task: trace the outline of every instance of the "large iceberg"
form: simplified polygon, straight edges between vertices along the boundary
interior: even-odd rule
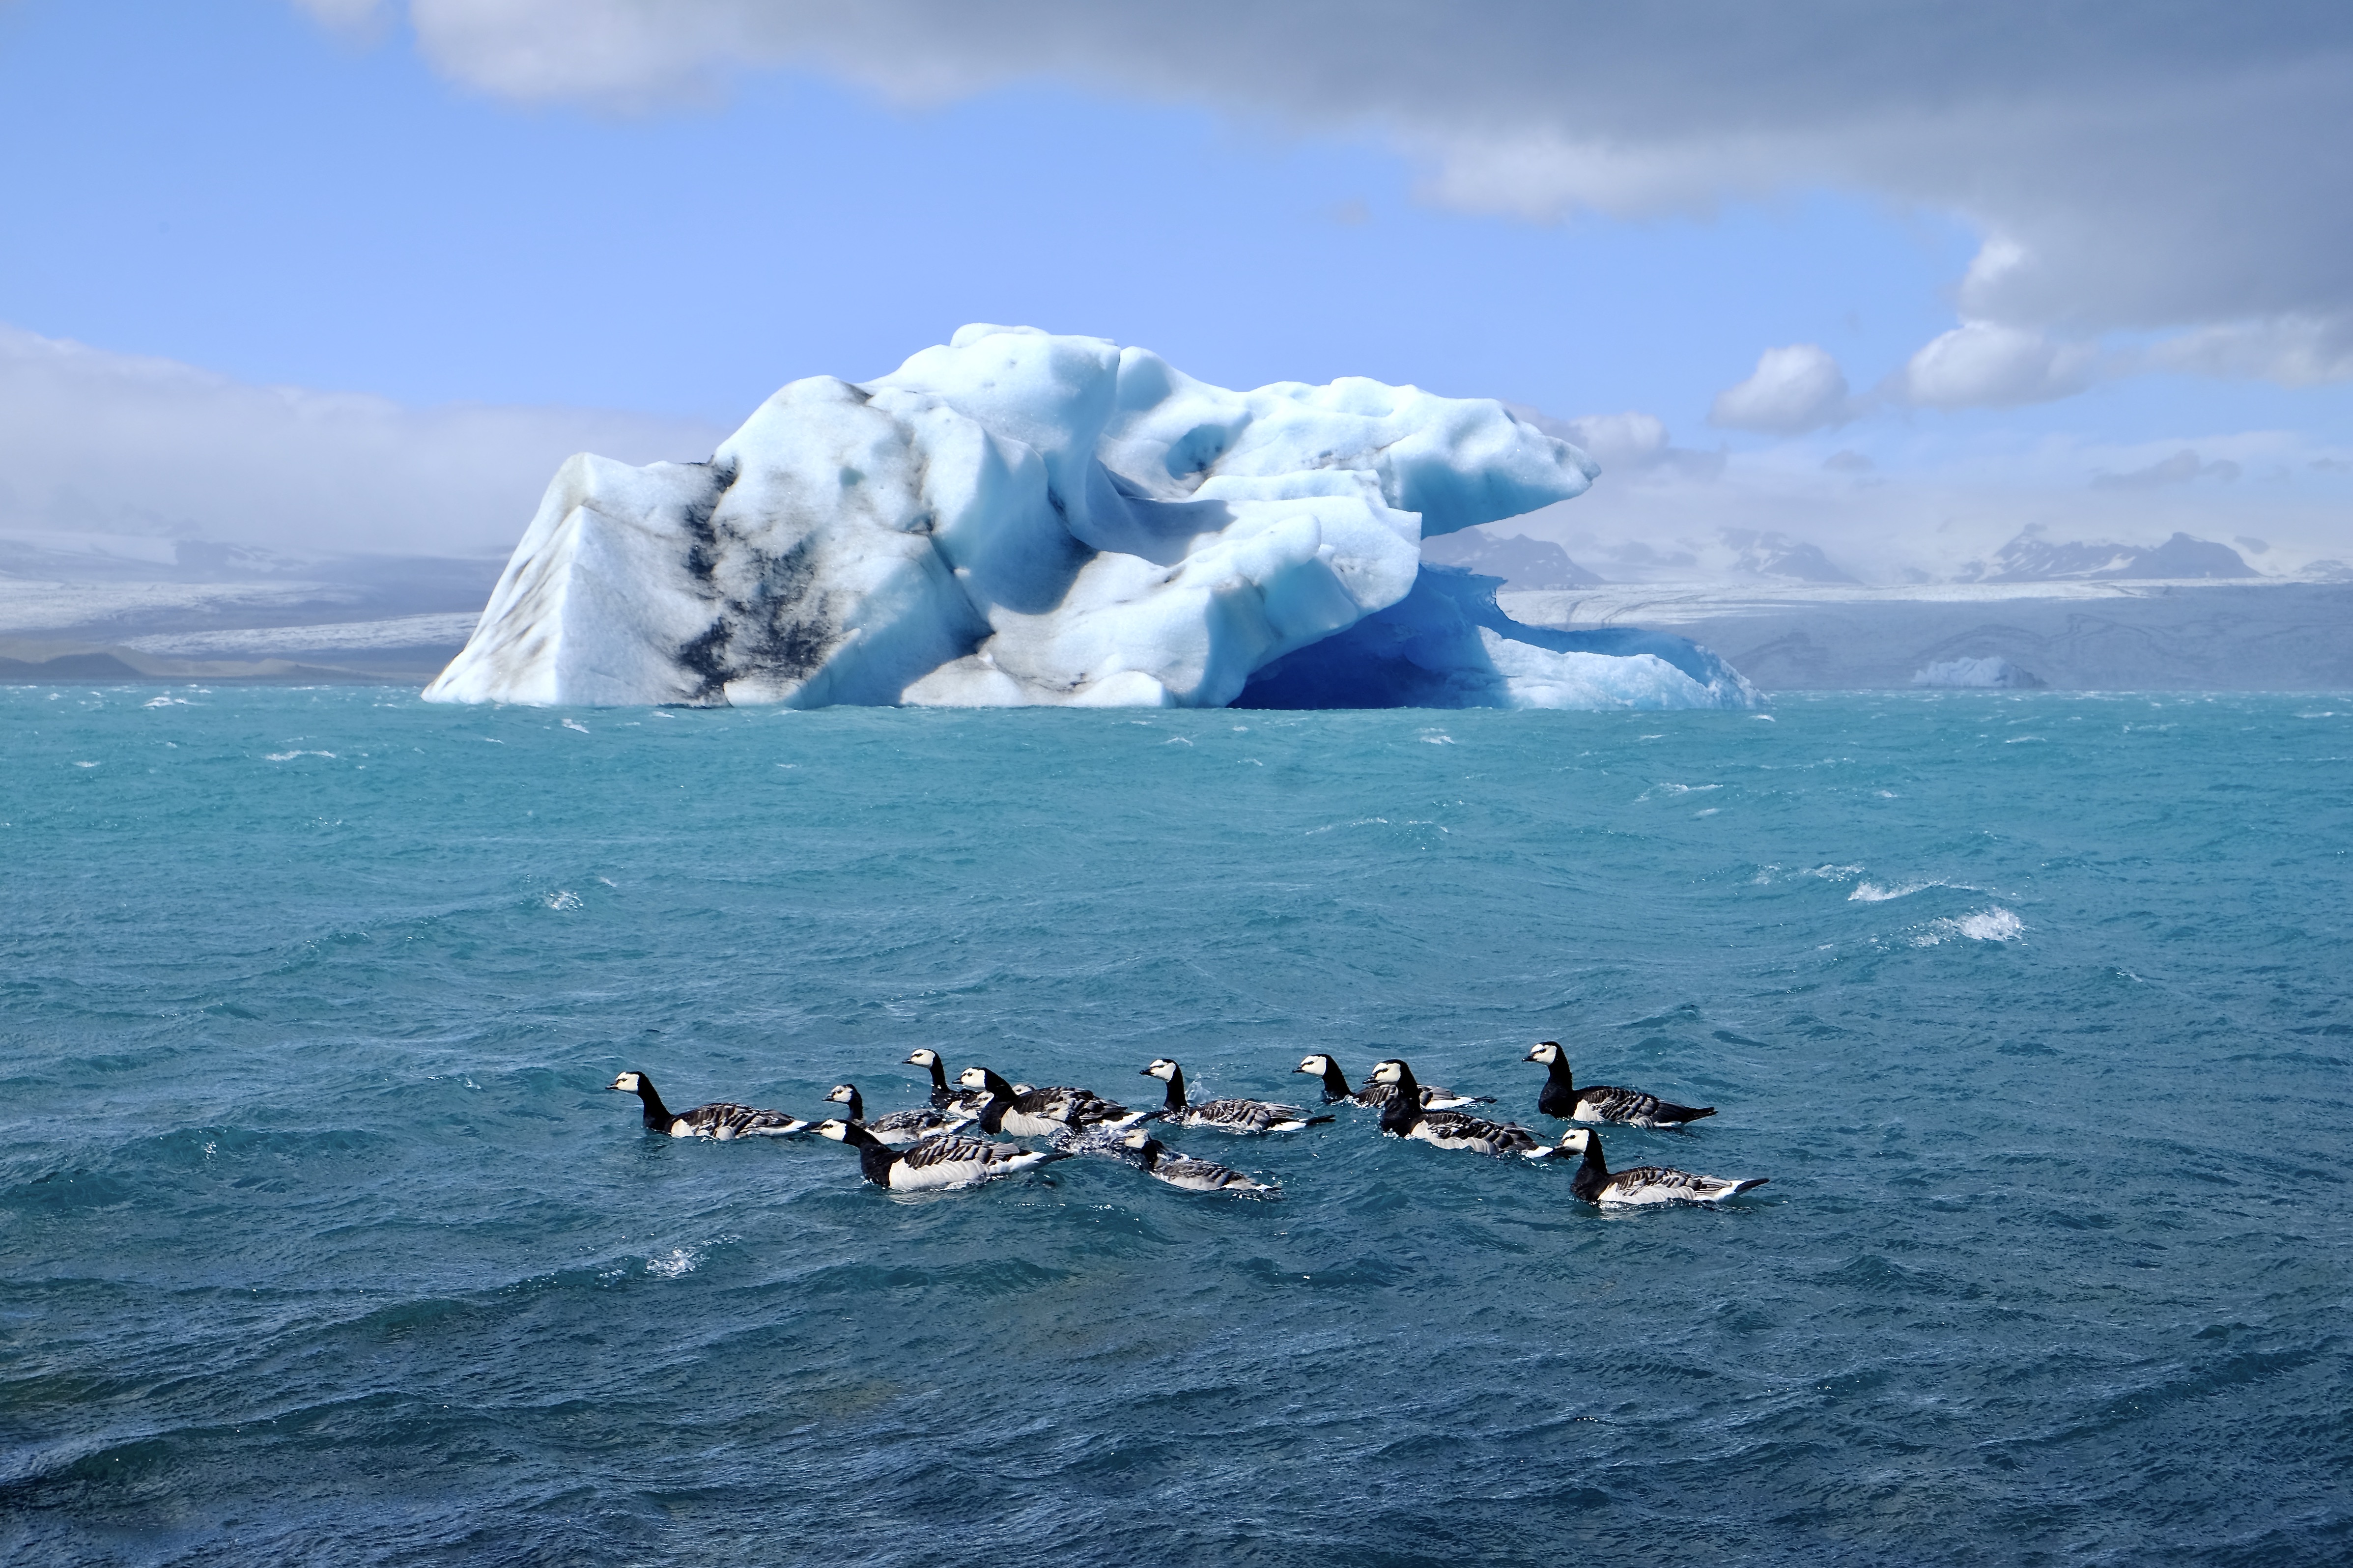
[[[1578,496],[1599,471],[1588,456],[1486,400],[1453,400],[1357,378],[1235,393],[1190,379],[1148,351],[1026,328],[974,325],[863,385],[817,376],[784,386],[704,463],[635,468],[583,454],[560,468],[464,650],[426,690],[428,700],[554,704],[917,704],[921,705],[1694,707],[1750,705],[1756,694],[1738,675],[1685,640],[1651,633],[1568,635],[1520,626],[1494,607],[1495,580],[1420,564],[1420,540]]]

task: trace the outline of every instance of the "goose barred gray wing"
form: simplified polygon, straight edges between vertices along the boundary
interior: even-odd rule
[[[1612,1173],[1603,1184],[1597,1201],[1605,1204],[1639,1204],[1684,1201],[1694,1202],[1716,1202],[1766,1184],[1769,1178],[1731,1180],[1715,1178],[1663,1166],[1641,1166]]]
[[[1677,1105],[1635,1089],[1609,1086],[1591,1086],[1577,1090],[1570,1119],[1646,1127],[1671,1127],[1715,1114],[1714,1108],[1694,1108]]]
[[[905,1144],[939,1135],[955,1133],[975,1121],[976,1111],[944,1111],[926,1106],[892,1112],[863,1123],[881,1142],[894,1145]]]
[[[1554,1152],[1527,1129],[1515,1123],[1493,1121],[1456,1111],[1425,1111],[1404,1136],[1428,1142],[1444,1148],[1467,1150],[1488,1154],[1517,1153],[1540,1159]]]
[[[765,1110],[728,1102],[713,1102],[681,1114],[670,1129],[671,1136],[706,1136],[721,1142],[744,1136],[780,1136],[798,1131],[809,1125],[807,1121],[774,1110]]]
[[[1020,1103],[1034,1113],[1076,1125],[1113,1122],[1131,1118],[1134,1114],[1128,1108],[1081,1087],[1057,1086],[1024,1090],[1017,1084]]]
[[[1258,1134],[1297,1131],[1307,1126],[1333,1121],[1332,1115],[1309,1116],[1303,1108],[1245,1099],[1228,1099],[1187,1106],[1183,1111],[1164,1116],[1173,1123],[1239,1133]]]

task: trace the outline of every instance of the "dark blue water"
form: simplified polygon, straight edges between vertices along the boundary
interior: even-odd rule
[[[1755,715],[616,712],[450,710],[372,691],[0,691],[0,1555],[30,1563],[2325,1563],[2353,1556],[2348,1152],[2353,1100],[2353,701],[1984,694],[1795,699]],[[1600,1215],[1569,1199],[1567,1173],[1382,1141],[1364,1112],[1285,1141],[1178,1140],[1282,1181],[1280,1203],[1200,1198],[1091,1160],[969,1193],[893,1198],[827,1142],[699,1144],[645,1138],[610,1076],[642,1066],[680,1106],[723,1096],[805,1111],[846,1077],[881,1110],[919,1099],[910,1048],[1143,1101],[1145,1060],[1177,1056],[1202,1093],[1296,1093],[1300,1056],[1329,1049],[1354,1073],[1390,1052],[1535,1124],[1535,1039],[1565,1040],[1582,1076],[1724,1108],[1693,1132],[1610,1131],[1609,1157],[1772,1181],[1732,1207]]]

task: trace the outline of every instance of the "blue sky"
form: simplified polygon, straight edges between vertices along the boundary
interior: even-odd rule
[[[225,458],[175,502],[172,469],[125,479],[117,497],[81,465],[78,508],[49,504],[74,397],[104,402],[112,355],[174,361],[245,395],[264,386],[366,395],[389,407],[369,461],[440,476],[411,526],[386,513],[353,524],[366,548],[488,549],[522,530],[536,485],[572,437],[603,436],[626,458],[689,457],[782,382],[811,373],[874,375],[971,319],[1015,321],[1146,344],[1205,380],[1236,385],[1358,374],[1530,405],[1564,419],[1638,410],[1661,421],[1676,448],[1731,455],[1711,478],[1630,449],[1591,498],[1535,527],[1590,552],[1648,532],[1805,524],[1868,576],[1887,535],[1967,512],[1972,547],[2031,522],[2079,533],[2281,534],[2297,558],[2343,552],[2353,485],[2342,470],[2353,382],[2324,376],[2101,372],[2067,395],[1974,406],[1884,390],[1923,347],[1963,321],[1965,283],[1989,224],[1915,182],[1799,157],[1765,184],[1735,177],[1659,202],[1572,201],[1557,216],[1515,196],[1462,198],[1460,152],[1430,152],[1444,122],[1297,111],[1282,94],[1198,96],[1115,59],[1039,71],[945,53],[971,79],[910,96],[848,47],[776,64],[739,26],[717,88],[517,87],[443,37],[546,25],[546,0],[435,0],[439,9],[276,0],[0,0],[0,174],[8,195],[0,314],[17,343],[86,345],[69,394],[42,380],[39,450],[0,448],[0,524],[125,531],[234,533],[240,515],[278,542],[332,545],[330,470],[290,492],[267,459],[284,429],[255,427],[251,505]],[[1712,426],[1710,409],[1773,348],[1800,343],[1833,359],[1853,395],[1831,412]],[[2271,317],[2222,305],[2073,328],[2069,342],[2113,360]],[[2092,478],[2136,471],[2182,447],[2237,463],[2239,479],[2181,485],[2125,514]],[[510,454],[417,435],[417,419],[450,405],[545,410]],[[84,432],[126,429],[121,409],[92,408]],[[757,0],[682,0],[720,18]],[[1834,450],[1870,459],[1824,476]]]

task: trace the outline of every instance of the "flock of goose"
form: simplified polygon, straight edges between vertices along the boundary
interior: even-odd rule
[[[818,1121],[723,1100],[673,1112],[642,1070],[622,1071],[608,1089],[638,1096],[646,1131],[679,1137],[785,1136],[809,1131],[858,1150],[863,1179],[895,1191],[967,1186],[1080,1155],[1112,1157],[1170,1185],[1193,1191],[1268,1195],[1280,1190],[1230,1168],[1168,1147],[1154,1135],[1155,1127],[1198,1128],[1240,1135],[1287,1133],[1335,1120],[1335,1114],[1247,1098],[1193,1101],[1178,1062],[1163,1057],[1141,1070],[1166,1085],[1161,1106],[1136,1111],[1081,1087],[1018,1084],[986,1068],[967,1068],[951,1083],[939,1052],[921,1047],[905,1059],[932,1076],[927,1104],[868,1119],[860,1091],[852,1084],[837,1085],[826,1098],[844,1113]],[[1324,1105],[1377,1109],[1383,1134],[1447,1149],[1535,1161],[1573,1155],[1579,1163],[1570,1190],[1582,1202],[1610,1205],[1719,1202],[1766,1184],[1767,1177],[1725,1180],[1651,1164],[1611,1173],[1592,1129],[1574,1126],[1549,1145],[1520,1123],[1474,1115],[1463,1108],[1493,1101],[1419,1083],[1406,1060],[1386,1059],[1354,1090],[1334,1058],[1316,1053],[1294,1070],[1318,1079]],[[1547,1040],[1523,1058],[1547,1068],[1537,1110],[1562,1121],[1651,1128],[1676,1128],[1716,1113],[1620,1087],[1577,1085],[1561,1045]],[[1046,1139],[1050,1147],[1037,1151],[998,1138]]]

